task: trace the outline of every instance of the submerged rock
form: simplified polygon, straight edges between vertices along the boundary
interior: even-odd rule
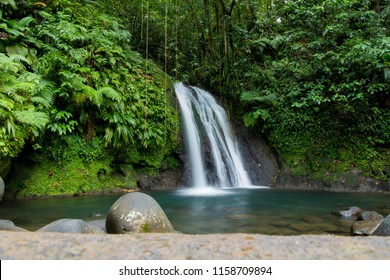
[[[106,223],[107,233],[119,233],[154,232],[171,233],[176,232],[159,204],[150,196],[143,193],[135,192],[123,195],[111,207],[107,216]]]
[[[373,233],[372,235],[381,236],[390,236],[390,215],[388,215],[382,222],[379,226]]]
[[[359,220],[354,223],[351,228],[351,233],[354,235],[372,235],[381,224],[383,220],[383,216],[373,211],[365,211],[367,212],[363,212],[359,217]]]
[[[43,232],[50,232],[71,233],[105,233],[103,230],[95,226],[87,224],[87,223],[79,219],[61,219],[56,221],[55,221],[39,229],[36,231]]]
[[[333,211],[332,214],[336,216],[347,217],[351,217],[355,216],[357,217],[362,211],[359,207],[353,206],[352,206],[348,208],[349,209],[338,211],[340,210]]]
[[[9,231],[28,231],[24,229],[16,226],[15,225],[12,221],[8,220],[0,220],[0,230]]]

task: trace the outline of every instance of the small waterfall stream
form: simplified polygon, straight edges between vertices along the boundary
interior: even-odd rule
[[[234,138],[231,130],[229,121],[225,111],[208,92],[196,87],[187,86],[182,83],[177,83],[174,88],[180,104],[185,132],[186,146],[190,160],[190,165],[192,181],[192,186],[199,188],[210,186],[224,188],[229,188],[248,187],[252,185],[251,181],[246,171],[240,155],[237,143]],[[205,155],[209,156],[208,165],[205,161]]]

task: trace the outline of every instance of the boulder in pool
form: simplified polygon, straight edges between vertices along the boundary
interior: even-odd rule
[[[170,233],[176,232],[159,204],[150,196],[146,194],[138,192],[132,192],[134,193],[129,193],[122,196],[112,205],[107,215],[106,224],[107,233],[114,233],[118,234],[129,233],[145,233],[149,232]]]
[[[8,220],[0,220],[0,230],[9,231],[26,231],[28,230],[15,226],[15,225],[12,221]]]
[[[357,217],[363,211],[358,207],[356,206],[352,206],[347,209],[343,210],[336,210],[332,212],[333,215],[347,218],[352,217]]]
[[[87,224],[87,223],[79,219],[61,219],[56,221],[55,221],[39,229],[36,231],[45,232],[50,232],[71,233],[91,233],[104,234],[105,232],[101,229],[95,226]]]
[[[379,226],[373,233],[372,235],[381,236],[390,236],[390,215],[388,215],[382,222]]]
[[[373,211],[365,211],[359,216],[358,221],[357,221],[352,225],[351,229],[351,233],[354,235],[372,235],[377,229],[381,224],[383,220],[383,216]]]

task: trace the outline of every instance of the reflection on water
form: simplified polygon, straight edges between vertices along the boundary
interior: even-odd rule
[[[333,210],[342,209],[355,205],[365,210],[376,211],[384,215],[390,214],[390,196],[385,194],[335,193],[319,192],[287,191],[267,189],[222,189],[212,195],[192,195],[185,190],[180,190],[165,192],[152,192],[148,193],[157,200],[171,221],[176,230],[185,233],[197,234],[218,233],[256,233],[276,235],[315,234],[341,234],[348,235],[353,220],[339,218],[331,215]],[[113,202],[120,196],[83,197],[63,199],[47,199],[26,201],[6,202],[0,202],[0,219],[10,219],[18,226],[28,229],[34,230],[54,220],[64,218],[87,218],[91,213],[96,212],[106,215]]]

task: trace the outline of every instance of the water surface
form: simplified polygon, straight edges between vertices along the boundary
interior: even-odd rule
[[[148,194],[155,198],[164,210],[176,230],[184,233],[195,234],[224,233],[255,233],[275,235],[318,234],[335,234],[348,235],[353,220],[337,218],[331,214],[333,210],[341,210],[354,205],[358,206],[365,210],[376,211],[384,215],[390,214],[390,198],[389,194],[373,193],[339,193],[279,190],[267,189],[230,189],[208,194],[201,194],[195,195],[182,190],[158,192],[148,192]],[[0,219],[10,219],[18,226],[31,230],[35,230],[57,219],[66,218],[77,218],[86,219],[92,212],[106,214],[111,206],[120,195],[113,195],[109,196],[103,196],[43,199],[24,201],[0,202]]]

